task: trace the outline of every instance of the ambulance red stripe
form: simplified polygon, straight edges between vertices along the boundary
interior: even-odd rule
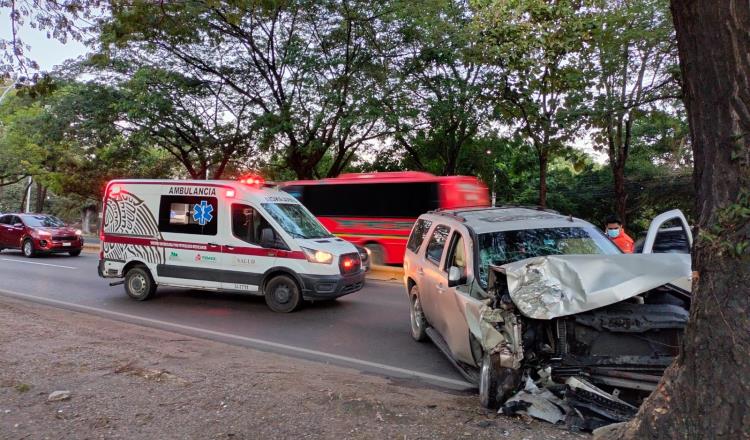
[[[307,259],[302,251],[290,251],[250,247],[236,246],[224,246],[166,240],[108,234],[104,234],[101,238],[103,242],[108,243],[161,247],[171,249],[176,249],[218,252],[226,254],[233,254],[257,256],[273,256],[277,258],[300,259]]]

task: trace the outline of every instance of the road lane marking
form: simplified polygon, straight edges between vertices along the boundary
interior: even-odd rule
[[[4,258],[0,258],[0,260],[26,264],[31,264],[45,266],[56,267],[76,270],[80,268],[75,267],[45,263],[34,262],[15,259]]]
[[[256,348],[261,347],[271,348],[289,353],[295,353],[310,356],[317,357],[319,361],[331,360],[353,365],[389,372],[399,377],[419,378],[434,383],[439,383],[460,389],[475,389],[476,386],[468,382],[408,369],[316,350],[269,341],[200,328],[149,318],[83,305],[2,289],[0,289],[0,294],[12,297],[29,300],[47,305],[60,306],[66,309],[81,312],[87,312],[101,316],[117,318],[130,323],[141,323],[166,330],[173,329],[187,331],[194,335],[207,335],[231,340],[244,342]]]

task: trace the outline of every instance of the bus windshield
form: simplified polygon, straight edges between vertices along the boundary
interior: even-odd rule
[[[328,238],[333,237],[318,220],[313,216],[302,206],[297,204],[263,203],[262,206],[285,231],[296,238],[309,239]]]

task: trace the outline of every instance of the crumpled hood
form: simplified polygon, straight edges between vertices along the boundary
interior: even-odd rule
[[[506,274],[508,287],[511,298],[520,311],[527,317],[535,319],[551,319],[592,310],[622,301],[657,287],[676,281],[683,285],[691,273],[691,262],[689,254],[619,254],[615,255],[572,255],[537,257],[503,265],[500,269]]]

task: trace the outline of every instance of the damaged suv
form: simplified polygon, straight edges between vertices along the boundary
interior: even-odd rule
[[[580,401],[576,413],[587,410],[607,421],[626,420],[655,386],[663,372],[676,355],[689,312],[690,256],[686,253],[625,255],[591,223],[547,210],[512,207],[435,211],[422,215],[415,224],[407,245],[404,263],[404,281],[410,304],[411,334],[416,341],[432,340],[469,382],[478,385],[482,406],[496,408],[531,382],[575,394]]]

